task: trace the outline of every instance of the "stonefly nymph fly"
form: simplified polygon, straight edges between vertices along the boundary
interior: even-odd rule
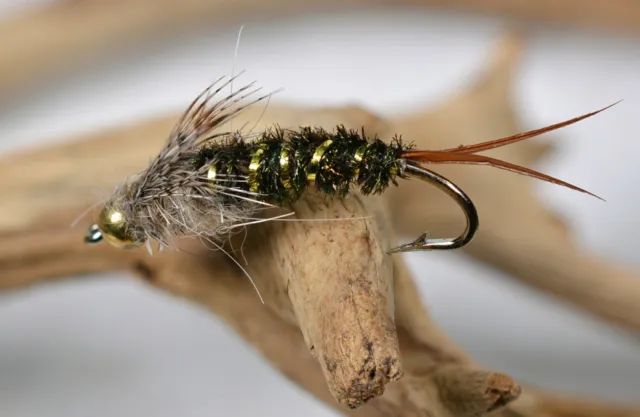
[[[223,77],[204,90],[188,107],[170,134],[166,145],[145,170],[118,187],[103,205],[96,223],[91,226],[85,238],[86,243],[96,243],[103,240],[118,248],[134,247],[156,241],[162,251],[174,238],[192,236],[218,241],[238,225],[249,224],[256,212],[266,207],[283,207],[298,200],[310,186],[330,196],[346,196],[354,186],[365,195],[382,193],[391,185],[399,186],[397,179],[415,178],[434,185],[450,196],[465,213],[467,224],[463,233],[455,238],[428,239],[426,232],[412,242],[390,249],[389,253],[427,250],[460,249],[471,241],[479,227],[478,214],[473,202],[459,187],[444,177],[426,168],[429,164],[464,164],[487,165],[539,179],[598,197],[584,189],[536,171],[477,153],[531,138],[572,124],[603,111],[611,106],[553,125],[482,143],[441,150],[419,150],[395,136],[387,143],[374,136],[368,136],[364,130],[351,130],[339,125],[332,131],[310,126],[292,130],[274,126],[250,137],[238,131],[217,131],[223,123],[228,122],[250,106],[269,98],[269,94],[246,101],[256,90],[249,84],[219,99],[220,92],[236,79]]]

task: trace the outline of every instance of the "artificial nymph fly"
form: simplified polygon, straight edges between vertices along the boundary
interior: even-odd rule
[[[483,143],[442,150],[419,150],[395,137],[387,143],[374,136],[369,138],[364,130],[350,130],[340,125],[331,131],[316,127],[304,127],[294,130],[273,127],[249,136],[238,132],[216,130],[248,107],[266,99],[271,95],[266,95],[243,102],[257,91],[249,84],[219,99],[214,99],[234,80],[221,78],[200,94],[185,111],[170,135],[166,145],[145,170],[118,187],[103,205],[96,223],[90,227],[84,241],[94,243],[104,240],[119,248],[130,248],[156,241],[162,249],[177,237],[199,237],[216,242],[239,225],[248,224],[258,210],[266,207],[285,206],[298,200],[308,187],[313,187],[329,196],[344,196],[355,188],[365,195],[382,193],[391,185],[398,186],[398,179],[418,178],[438,187],[456,201],[466,215],[467,225],[461,236],[448,239],[428,239],[425,233],[414,241],[390,250],[389,252],[461,248],[471,241],[479,226],[478,214],[472,201],[459,187],[440,175],[426,168],[426,164],[483,164],[529,176],[593,195],[589,192],[568,183],[530,169],[476,153],[518,142],[572,124],[603,111],[603,109],[554,125]]]

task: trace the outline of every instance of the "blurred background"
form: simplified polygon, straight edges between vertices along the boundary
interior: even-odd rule
[[[247,70],[243,80],[256,80],[268,90],[285,87],[276,98],[284,102],[317,105],[358,104],[386,116],[440,102],[473,81],[507,27],[503,17],[414,6],[329,9],[301,15],[239,16],[230,24],[199,25],[168,38],[110,50],[108,58],[51,80],[38,78],[21,94],[0,97],[0,155],[164,113],[181,111],[210,81],[237,70]],[[338,415],[272,370],[261,358],[208,312],[119,275],[107,275],[41,286],[0,296],[0,416],[159,416],[195,417],[217,415],[329,416]],[[638,266],[640,179],[640,37],[585,28],[529,27],[533,31],[513,89],[516,109],[529,128],[554,123],[624,99],[623,103],[587,122],[561,131],[557,152],[538,167],[551,175],[571,179],[608,200],[605,204],[550,185],[536,184],[542,199],[565,216],[581,245],[627,265]],[[487,367],[544,387],[622,401],[637,401],[640,396],[640,346],[636,340],[529,289],[465,256],[418,254],[406,255],[425,301],[438,324]],[[54,2],[0,0],[0,19],[10,19],[28,8]],[[244,24],[237,57],[233,57],[240,26]],[[3,49],[16,44],[4,34]],[[74,1],[67,1],[72,14]]]

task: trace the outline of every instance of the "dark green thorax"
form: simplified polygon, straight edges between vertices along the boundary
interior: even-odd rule
[[[257,140],[247,141],[235,138],[210,144],[202,148],[193,162],[195,167],[213,166],[216,172],[216,184],[259,193],[261,199],[273,201],[283,205],[297,200],[308,186],[313,186],[327,195],[345,196],[351,185],[357,185],[365,195],[382,193],[391,184],[397,185],[396,178],[403,170],[402,153],[411,147],[402,144],[400,138],[395,137],[389,145],[376,137],[368,138],[363,131],[349,130],[339,125],[333,133],[321,128],[304,127],[296,131],[282,129],[277,127],[265,131]]]

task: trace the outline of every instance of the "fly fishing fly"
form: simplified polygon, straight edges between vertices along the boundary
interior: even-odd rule
[[[396,136],[385,142],[374,135],[370,137],[363,129],[353,130],[338,125],[332,130],[309,126],[292,130],[274,126],[256,134],[244,135],[239,131],[218,131],[220,127],[249,107],[269,98],[271,94],[248,100],[257,90],[252,83],[216,100],[223,89],[232,83],[236,77],[218,79],[200,94],[185,111],[169,136],[168,142],[147,168],[120,186],[103,205],[96,223],[91,226],[85,238],[86,243],[96,243],[103,240],[119,248],[129,248],[146,244],[150,251],[150,241],[156,241],[162,251],[174,238],[193,236],[218,241],[240,225],[247,223],[263,207],[285,207],[301,198],[310,186],[329,196],[345,196],[356,188],[364,195],[383,193],[390,185],[399,186],[399,180],[418,179],[436,186],[455,200],[466,216],[466,228],[462,234],[452,238],[428,239],[426,232],[412,242],[388,250],[389,253],[423,250],[454,249],[463,247],[471,241],[479,227],[478,214],[473,202],[456,184],[425,167],[434,164],[463,164],[488,165],[559,185],[598,197],[584,189],[536,171],[477,153],[538,136],[590,117],[612,106],[553,125],[482,143],[441,150],[420,150]]]

